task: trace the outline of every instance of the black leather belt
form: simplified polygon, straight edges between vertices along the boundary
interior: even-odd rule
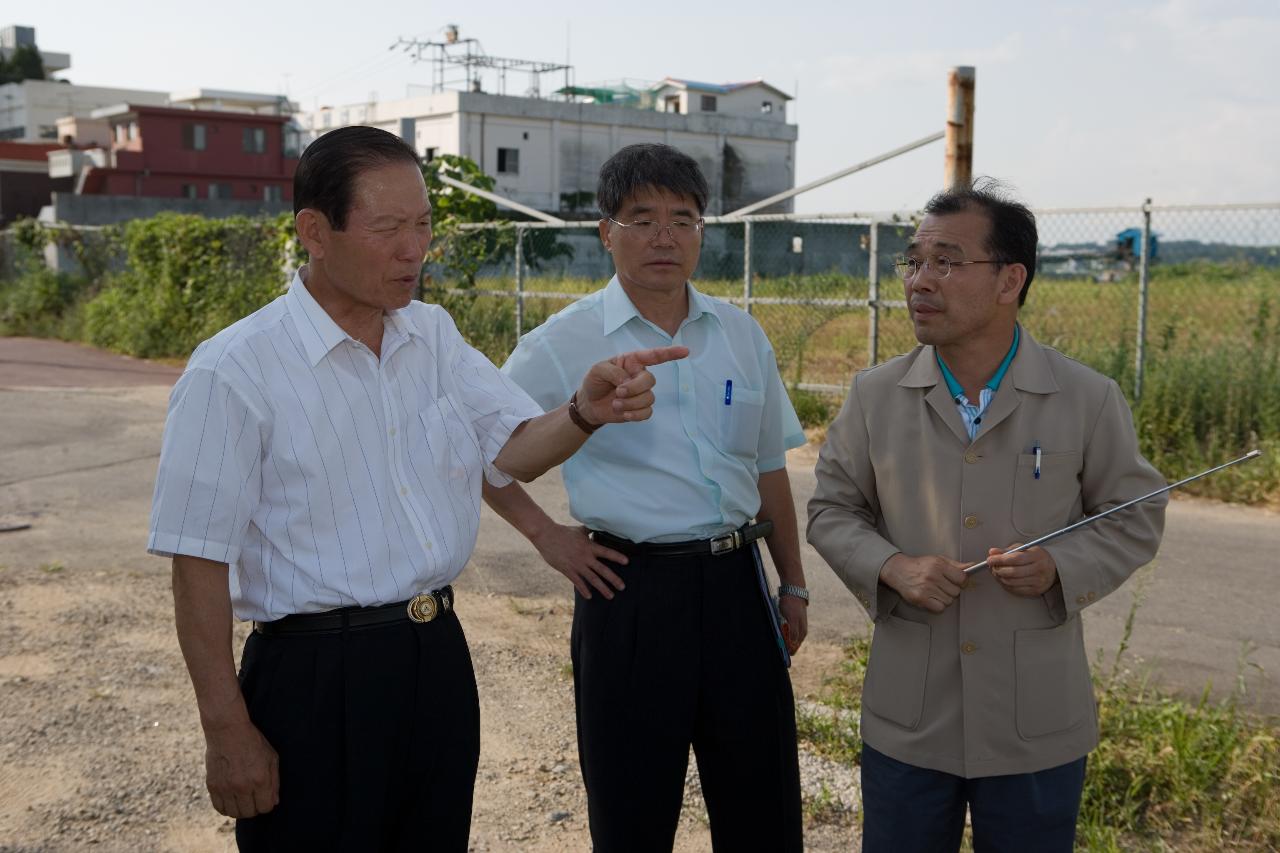
[[[723,555],[734,551],[758,539],[768,536],[773,530],[773,523],[767,520],[756,524],[748,524],[730,533],[708,539],[663,543],[646,542],[638,543],[618,537],[603,531],[591,531],[590,536],[596,542],[626,554],[657,556],[694,556]]]
[[[405,621],[425,623],[454,610],[454,595],[451,585],[440,590],[415,596],[410,600],[372,607],[349,607],[317,613],[293,614],[274,621],[253,623],[255,632],[265,635],[339,633],[345,630],[380,626]]]

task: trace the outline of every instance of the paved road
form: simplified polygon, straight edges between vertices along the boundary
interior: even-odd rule
[[[31,520],[31,530],[0,534],[0,564],[64,562],[69,568],[90,563],[100,569],[135,569],[153,559],[142,554],[160,432],[175,368],[126,359],[67,343],[0,338],[0,519]],[[1194,696],[1210,681],[1219,694],[1235,685],[1240,657],[1247,648],[1251,665],[1246,671],[1248,705],[1280,714],[1280,620],[1273,615],[1280,596],[1280,514],[1186,499],[1171,504],[1163,547],[1147,579],[1130,650],[1160,682]],[[568,583],[541,563],[518,535],[486,510],[475,555],[460,588],[516,596],[570,597]],[[860,607],[810,547],[804,546],[804,561],[815,599],[811,614],[814,642],[834,643],[868,628]],[[1085,612],[1086,637],[1092,654],[1116,649],[1137,583],[1133,582]],[[567,506],[559,476],[553,472],[531,486],[532,493],[555,517],[568,521]],[[790,466],[799,514],[814,485],[811,464],[798,461]]]

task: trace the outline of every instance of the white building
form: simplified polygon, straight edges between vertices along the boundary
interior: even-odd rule
[[[337,127],[362,124],[380,127],[401,136],[426,158],[448,153],[468,157],[496,179],[496,192],[523,204],[552,213],[594,216],[594,195],[599,167],[624,145],[642,142],[668,143],[697,159],[711,186],[708,215],[726,213],[794,186],[796,126],[786,123],[786,94],[762,81],[718,86],[668,78],[637,97],[629,89],[626,104],[608,103],[612,90],[575,87],[567,92],[583,99],[573,102],[447,90],[394,101],[379,101],[300,113],[295,118],[307,142]],[[791,211],[789,201],[768,212]]]
[[[37,141],[61,141],[57,127],[58,119],[68,116],[87,116],[94,109],[123,102],[141,105],[163,106],[169,98],[166,93],[157,91],[76,85],[62,80],[47,79],[25,81],[0,85],[0,140]],[[7,58],[20,46],[35,46],[35,29],[30,27],[10,26],[0,30],[0,53]],[[68,54],[40,51],[46,75],[69,68],[72,60]]]

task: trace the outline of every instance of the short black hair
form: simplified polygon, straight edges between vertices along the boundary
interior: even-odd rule
[[[629,197],[646,188],[667,190],[676,195],[694,198],[700,215],[705,212],[709,194],[708,184],[696,160],[668,144],[640,143],[624,147],[607,160],[601,168],[597,188],[597,204],[604,217],[613,217]]]
[[[400,138],[384,130],[367,126],[348,126],[325,133],[305,149],[298,162],[294,175],[293,206],[295,216],[305,208],[317,210],[325,215],[333,229],[340,231],[345,229],[355,183],[360,173],[392,163],[405,162],[420,167],[422,163],[413,148]]]
[[[982,176],[969,185],[939,192],[923,207],[926,215],[949,215],[975,209],[985,214],[990,224],[990,228],[985,248],[993,258],[1003,264],[1021,263],[1027,270],[1027,276],[1019,296],[1019,306],[1023,305],[1035,274],[1038,240],[1038,233],[1034,214],[1026,205],[1016,200],[1002,182]]]

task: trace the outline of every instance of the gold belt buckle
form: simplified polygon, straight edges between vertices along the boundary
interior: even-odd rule
[[[424,623],[432,621],[439,615],[440,607],[436,598],[431,592],[417,595],[410,599],[407,605],[407,612],[410,619],[415,622]]]

